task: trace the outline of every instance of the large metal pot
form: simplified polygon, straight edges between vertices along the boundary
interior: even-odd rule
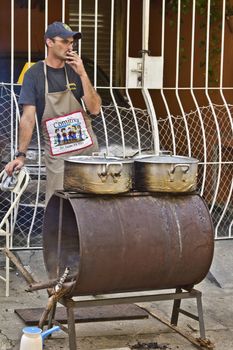
[[[87,156],[74,156],[65,160],[64,177],[64,189],[70,191],[76,191],[84,193],[110,194],[114,194],[127,192],[132,189],[133,166],[133,160],[128,160],[115,157]]]
[[[198,167],[198,160],[190,157],[166,155],[138,157],[135,160],[135,188],[140,191],[163,192],[191,192],[196,190]]]

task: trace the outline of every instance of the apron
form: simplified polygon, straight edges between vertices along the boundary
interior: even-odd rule
[[[68,89],[64,91],[49,93],[48,90],[48,85],[46,64],[44,61],[45,87],[45,107],[41,122],[42,124],[42,132],[45,143],[46,186],[46,194],[45,203],[47,204],[54,191],[63,189],[64,169],[64,160],[71,156],[78,155],[92,155],[92,153],[98,151],[98,144],[97,139],[92,129],[91,123],[91,119],[83,109],[80,104],[73,95],[72,91]],[[67,86],[69,86],[69,82],[67,72],[65,66],[65,71]]]

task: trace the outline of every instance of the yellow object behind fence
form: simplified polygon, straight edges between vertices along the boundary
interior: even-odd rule
[[[17,83],[22,85],[24,77],[24,76],[26,72],[31,66],[35,64],[35,62],[26,62],[19,76],[18,81]]]

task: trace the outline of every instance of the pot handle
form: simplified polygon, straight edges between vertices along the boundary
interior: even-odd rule
[[[103,164],[101,172],[98,172],[98,175],[103,183],[106,182],[107,178],[109,174],[108,173],[106,164]]]
[[[183,173],[182,180],[184,183],[186,180],[184,175],[188,173],[190,168],[190,164],[185,164],[179,163],[174,165],[173,165],[169,171],[168,171],[170,178],[170,182],[174,182],[174,174],[177,168],[180,167]]]
[[[116,183],[118,180],[118,179],[121,175],[121,173],[123,168],[123,164],[118,162],[110,162],[112,163],[107,163],[107,171],[109,171],[109,173],[112,177],[114,182]],[[111,172],[110,168],[112,165],[116,166],[120,166],[120,168],[118,172]]]
[[[102,182],[106,182],[107,179],[109,175],[111,175],[113,179],[114,182],[118,182],[117,177],[120,177],[123,168],[123,164],[118,162],[108,162],[110,163],[103,164],[103,167],[101,173],[98,173],[98,175],[101,179]],[[116,166],[120,166],[120,170],[117,172],[111,172],[110,168],[112,165]]]
[[[172,156],[172,152],[168,150],[160,150],[159,152],[159,156]]]

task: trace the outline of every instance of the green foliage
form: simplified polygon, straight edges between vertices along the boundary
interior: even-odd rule
[[[210,7],[210,17],[209,19],[211,27],[209,42],[209,81],[214,85],[219,82],[216,73],[219,70],[215,67],[219,66],[220,59],[220,55],[221,31],[218,29],[221,29],[222,13],[223,0],[211,0]],[[200,39],[198,45],[201,50],[201,58],[199,64],[200,68],[204,68],[206,64],[205,62],[206,48],[206,28],[208,9],[208,0],[196,0],[196,12],[200,17],[199,28],[201,32]],[[180,2],[181,22],[181,26],[184,22],[183,18],[188,14],[192,13],[193,4],[193,0],[181,0]],[[178,12],[179,0],[167,0],[167,4],[166,8],[167,14],[172,13],[177,14]],[[231,0],[226,0],[226,16],[233,15],[233,5],[231,5]],[[185,58],[183,46],[184,39],[182,36],[180,53],[181,63],[188,59],[183,60],[184,56]],[[170,26],[175,26],[176,20],[172,19],[169,19]]]
[[[233,14],[233,6],[230,1],[230,0],[226,2],[226,16],[232,16]]]

